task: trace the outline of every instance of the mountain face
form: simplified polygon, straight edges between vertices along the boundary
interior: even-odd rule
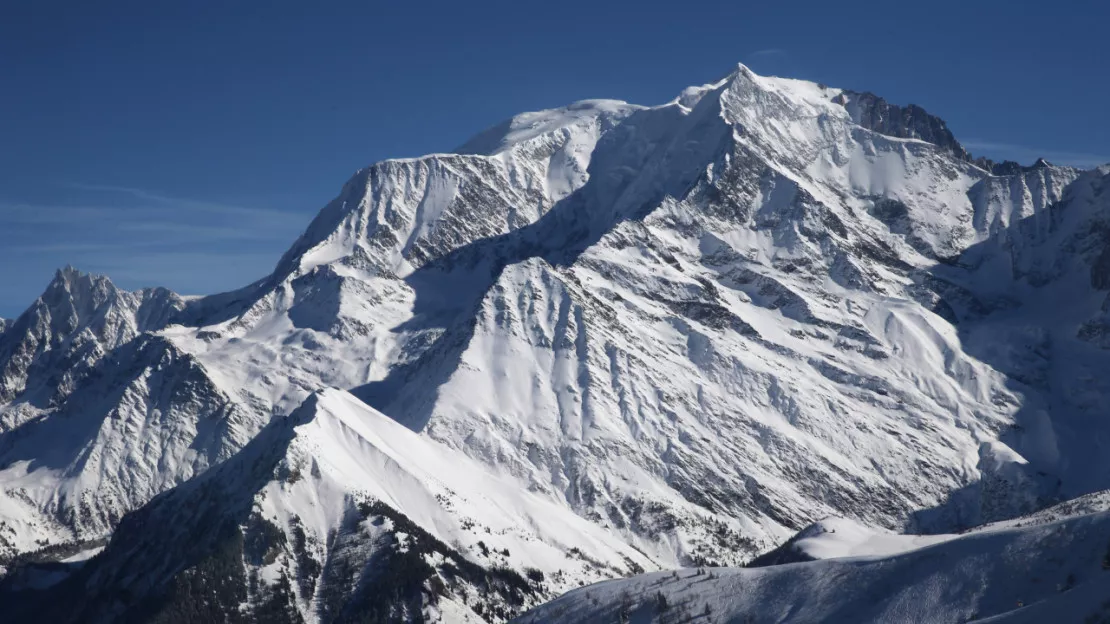
[[[197,360],[154,331],[165,326],[169,318],[184,308],[184,300],[163,288],[130,293],[116,288],[107,278],[81,274],[69,267],[59,272],[44,294],[0,336],[0,437],[0,554],[5,558],[46,547],[65,550],[89,541],[104,540],[121,517],[164,490],[231,456],[266,420],[251,426],[249,413],[213,384]]]
[[[1040,161],[1031,167],[972,159],[938,117],[867,94],[755,74],[741,66],[721,82],[687,89],[672,102],[652,108],[599,99],[521,115],[482,133],[453,153],[381,162],[356,173],[266,277],[237,291],[186,300],[162,289],[126,293],[105,279],[63,270],[27,313],[0,328],[0,555],[10,572],[0,588],[0,608],[52,608],[57,621],[222,619],[499,621],[587,581],[682,565],[739,565],[781,544],[815,520],[835,515],[878,529],[944,533],[1030,513],[1061,500],[1110,487],[1105,368],[1110,362],[1110,166],[1084,171]]]

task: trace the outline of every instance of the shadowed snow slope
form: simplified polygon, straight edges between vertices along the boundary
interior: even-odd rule
[[[125,294],[105,279],[64,270],[38,302],[0,334],[0,565],[59,559],[104,541],[124,514],[188,479],[202,483],[212,466],[240,460],[241,448],[284,447],[259,440],[323,388],[339,388],[372,408],[373,429],[336,424],[337,439],[373,448],[373,461],[321,467],[322,491],[360,492],[439,544],[420,555],[428,566],[499,566],[546,579],[526,597],[498,599],[500,614],[602,574],[684,565],[740,565],[822,518],[841,517],[866,531],[950,534],[1110,487],[1110,379],[1110,166],[1084,171],[1039,162],[1030,167],[971,159],[939,119],[918,108],[808,82],[758,76],[741,66],[720,82],[686,89],[674,101],[650,108],[601,99],[513,117],[450,153],[381,162],[357,172],[266,277],[237,291],[185,300],[161,289]],[[251,601],[264,594],[310,619],[334,613],[308,584],[339,585],[274,561],[261,565]],[[267,517],[293,545],[330,532],[346,507],[332,509],[296,530]],[[453,478],[490,484],[489,502]],[[463,606],[442,617],[499,618]],[[361,549],[378,538],[371,533],[349,533]],[[465,524],[491,531],[477,546]],[[554,530],[574,525],[583,545]],[[570,556],[591,565],[551,567]]]

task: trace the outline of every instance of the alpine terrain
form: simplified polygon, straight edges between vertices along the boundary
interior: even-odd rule
[[[513,117],[449,153],[380,162],[356,173],[264,278],[235,292],[187,298],[160,288],[131,292],[67,266],[20,318],[0,322],[0,610],[7,622],[463,622],[758,621],[1036,621],[1047,612],[1110,620],[1110,496],[1110,362],[1110,165],[1086,171],[1039,161],[1029,166],[972,158],[937,116],[874,95],[753,73],[741,65],[720,82],[686,89],[670,103],[648,107],[601,99]]]

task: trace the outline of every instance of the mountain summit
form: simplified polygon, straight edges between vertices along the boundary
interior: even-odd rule
[[[921,109],[804,81],[759,76],[741,65],[720,82],[688,88],[668,104],[648,107],[601,99],[515,116],[447,154],[383,161],[356,173],[264,278],[237,291],[186,300],[161,289],[126,294],[105,279],[64,270],[32,308],[0,331],[0,546],[9,574],[0,590],[0,606],[51,614],[56,621],[243,620],[499,621],[587,581],[679,566],[739,565],[779,545],[816,520],[834,515],[882,531],[950,532],[1035,511],[1063,499],[1110,487],[1110,454],[1106,454],[1110,309],[1110,166],[1088,171],[1048,164],[1013,168],[971,158],[940,119]]]

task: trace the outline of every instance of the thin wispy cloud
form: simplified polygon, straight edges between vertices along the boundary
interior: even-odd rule
[[[770,47],[749,52],[743,59],[744,63],[752,67],[756,72],[767,75],[793,76],[798,74],[793,65],[793,59],[786,48]]]
[[[120,216],[123,209],[119,207],[51,204],[51,203],[36,204],[21,202],[13,202],[0,200],[0,223],[31,225],[62,225],[77,222],[93,221],[112,218]]]
[[[276,209],[249,207],[228,203],[171,196],[159,192],[133,187],[76,183],[66,183],[69,188],[97,193],[121,194],[149,204],[174,207],[227,216],[227,215],[270,219],[277,218],[282,219],[289,218],[304,219],[299,213]]]
[[[91,195],[78,204],[13,202],[0,200],[0,223],[32,225],[74,225],[109,226],[122,231],[160,233],[168,236],[218,240],[249,239],[254,240],[288,236],[290,232],[303,228],[309,222],[306,214],[293,211],[251,207],[222,202],[176,197],[140,188],[67,183],[66,187],[87,192]],[[125,196],[128,201],[114,201],[103,194]]]
[[[141,188],[75,183],[66,183],[66,201],[7,201],[0,197],[0,227],[10,244],[0,246],[0,274],[12,277],[0,286],[0,302],[6,315],[13,315],[41,292],[54,269],[69,264],[86,271],[104,273],[125,288],[162,285],[190,295],[227,290],[253,281],[271,271],[281,254],[304,229],[313,215],[309,212],[295,212],[224,201],[180,197]]]
[[[1083,168],[1091,168],[1104,164],[1110,163],[1110,154],[1094,154],[1090,153],[1048,149],[976,139],[971,139],[961,142],[964,147],[976,155],[985,155],[994,159],[1006,159],[1016,161],[1023,164],[1029,164],[1039,158],[1043,158],[1055,164],[1066,165]]]
[[[265,226],[243,227],[184,224],[175,222],[141,221],[120,224],[119,228],[123,231],[149,235],[167,235],[195,240],[223,241],[228,240],[272,240],[282,234],[287,234],[287,227],[276,227],[269,223]],[[303,222],[303,217],[296,222]],[[291,238],[285,242],[292,243]]]
[[[208,294],[244,286],[271,270],[277,258],[273,253],[228,251],[224,253],[145,251],[107,260],[97,268],[118,283],[143,284],[167,284],[182,294]],[[225,274],[230,266],[245,267],[258,267],[259,271],[231,280],[211,278]]]
[[[784,56],[789,54],[785,49],[779,48],[766,48],[749,53],[748,58],[754,58],[776,56]]]
[[[16,244],[4,247],[6,252],[22,254],[66,254],[77,255],[93,253],[111,253],[115,254],[121,251],[131,249],[139,249],[163,246],[163,243],[152,241],[148,242],[136,241],[138,242],[124,243],[42,243]]]

